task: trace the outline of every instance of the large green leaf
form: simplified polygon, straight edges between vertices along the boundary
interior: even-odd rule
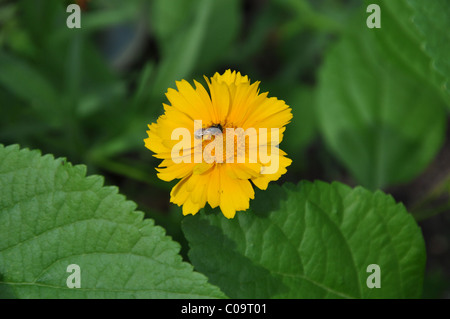
[[[434,61],[433,66],[445,77],[446,81],[444,85],[447,91],[450,93],[450,60],[449,56],[450,48],[450,34],[448,30],[450,29],[450,6],[448,0],[435,0],[431,1],[419,0],[407,0],[413,10],[413,20],[421,33],[425,46],[426,51],[428,52]]]
[[[392,30],[393,34],[401,34],[395,27],[402,24],[404,20],[394,24],[395,14],[384,14],[382,18],[382,29],[368,29],[365,25],[365,21],[359,21],[358,31],[347,35],[329,52],[320,73],[320,82],[318,90],[318,116],[320,127],[326,142],[359,183],[372,189],[409,181],[420,173],[433,159],[442,143],[445,130],[445,104],[433,82],[425,80],[428,70],[424,66],[426,59],[414,46],[414,38],[403,39],[396,43],[392,36],[382,36]],[[390,12],[387,7],[383,7],[386,13]],[[406,61],[413,58],[409,66]],[[402,48],[406,52],[399,52]]]
[[[135,211],[136,205],[117,193],[117,187],[103,187],[103,179],[98,176],[85,177],[86,166],[73,166],[62,159],[54,159],[51,155],[41,156],[38,151],[20,150],[18,146],[0,147],[0,292],[2,296],[25,298],[183,298],[224,297],[220,290],[209,284],[204,276],[192,271],[192,266],[183,261],[179,253],[179,245],[166,236],[164,230],[149,219],[143,220],[143,213]],[[81,288],[67,288],[66,281],[69,275],[67,268],[72,263],[81,267]]]
[[[183,228],[190,245],[189,256],[195,268],[208,276],[210,281],[219,286],[228,296],[236,298],[420,298],[425,262],[425,248],[421,232],[414,220],[401,204],[396,204],[393,198],[379,191],[373,193],[361,187],[353,189],[340,183],[329,184],[322,182],[301,182],[297,187],[273,187],[264,193],[258,193],[249,211],[238,213],[234,219],[228,220],[219,213],[202,213],[184,218]],[[381,272],[381,288],[368,288],[366,282],[369,275],[366,268],[372,264],[379,265]]]

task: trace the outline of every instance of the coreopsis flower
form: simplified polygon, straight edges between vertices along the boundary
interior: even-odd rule
[[[176,82],[177,90],[169,88],[166,95],[171,105],[163,104],[165,113],[158,118],[157,122],[149,125],[148,136],[144,141],[147,148],[154,152],[154,156],[163,160],[157,169],[159,178],[165,181],[180,180],[171,191],[171,201],[181,207],[184,215],[195,214],[208,203],[212,208],[219,207],[226,218],[234,218],[236,211],[243,211],[249,209],[249,201],[254,198],[253,185],[263,190],[268,187],[269,182],[278,180],[285,172],[291,161],[278,146],[282,139],[286,124],[290,122],[292,116],[290,107],[283,101],[259,92],[259,82],[251,83],[247,76],[242,76],[239,72],[227,70],[223,75],[217,73],[209,79],[205,77],[209,92],[198,82],[194,80],[195,88],[184,80]]]

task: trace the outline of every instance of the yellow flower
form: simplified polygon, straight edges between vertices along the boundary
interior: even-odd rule
[[[211,79],[205,77],[209,90],[209,94],[202,84],[194,80],[195,88],[184,80],[176,82],[177,90],[169,88],[166,95],[171,105],[164,104],[165,113],[158,118],[157,123],[149,124],[148,137],[144,141],[146,147],[155,153],[155,157],[163,160],[157,169],[159,178],[165,181],[181,179],[171,190],[171,202],[183,207],[183,215],[195,214],[208,203],[213,208],[219,206],[223,214],[228,218],[234,218],[236,211],[243,211],[249,209],[249,200],[254,198],[254,190],[252,184],[261,189],[266,189],[270,181],[278,180],[292,162],[278,146],[282,139],[285,126],[292,118],[291,109],[284,102],[273,97],[268,98],[268,93],[259,93],[259,82],[251,83],[247,76],[242,76],[239,72],[227,70],[223,75],[216,73]],[[180,134],[175,132],[185,132],[190,136],[180,144]],[[184,145],[181,153],[177,150],[182,143]],[[235,135],[228,135],[231,130],[235,128]],[[237,134],[239,128],[242,135]],[[228,145],[230,152],[226,152]]]

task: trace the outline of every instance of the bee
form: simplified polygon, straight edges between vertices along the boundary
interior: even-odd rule
[[[221,125],[219,124],[215,124],[207,128],[198,129],[198,130],[194,132],[194,135],[196,139],[200,139],[204,136],[210,136],[215,135],[213,136],[219,135],[223,133],[223,129]]]

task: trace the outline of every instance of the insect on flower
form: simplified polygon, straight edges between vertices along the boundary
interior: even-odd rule
[[[223,130],[220,124],[216,124],[218,125],[213,125],[205,129],[199,129],[194,132],[194,134],[195,138],[200,139],[204,136],[215,136],[223,133]]]
[[[169,88],[166,95],[171,105],[163,104],[165,112],[158,118],[157,122],[149,125],[148,136],[144,141],[147,148],[154,152],[154,156],[162,160],[157,169],[159,178],[165,181],[180,180],[171,191],[171,202],[181,206],[184,215],[195,214],[208,203],[213,208],[218,207],[227,218],[234,218],[236,211],[243,211],[249,209],[249,201],[254,198],[254,186],[263,190],[268,187],[269,182],[278,180],[285,172],[291,161],[279,147],[286,125],[290,122],[292,115],[290,107],[283,101],[259,92],[259,82],[251,83],[247,76],[242,76],[239,72],[228,70],[221,74],[217,73],[211,78],[205,77],[209,93],[200,82],[194,81],[195,87],[184,80],[176,82],[177,90]]]

